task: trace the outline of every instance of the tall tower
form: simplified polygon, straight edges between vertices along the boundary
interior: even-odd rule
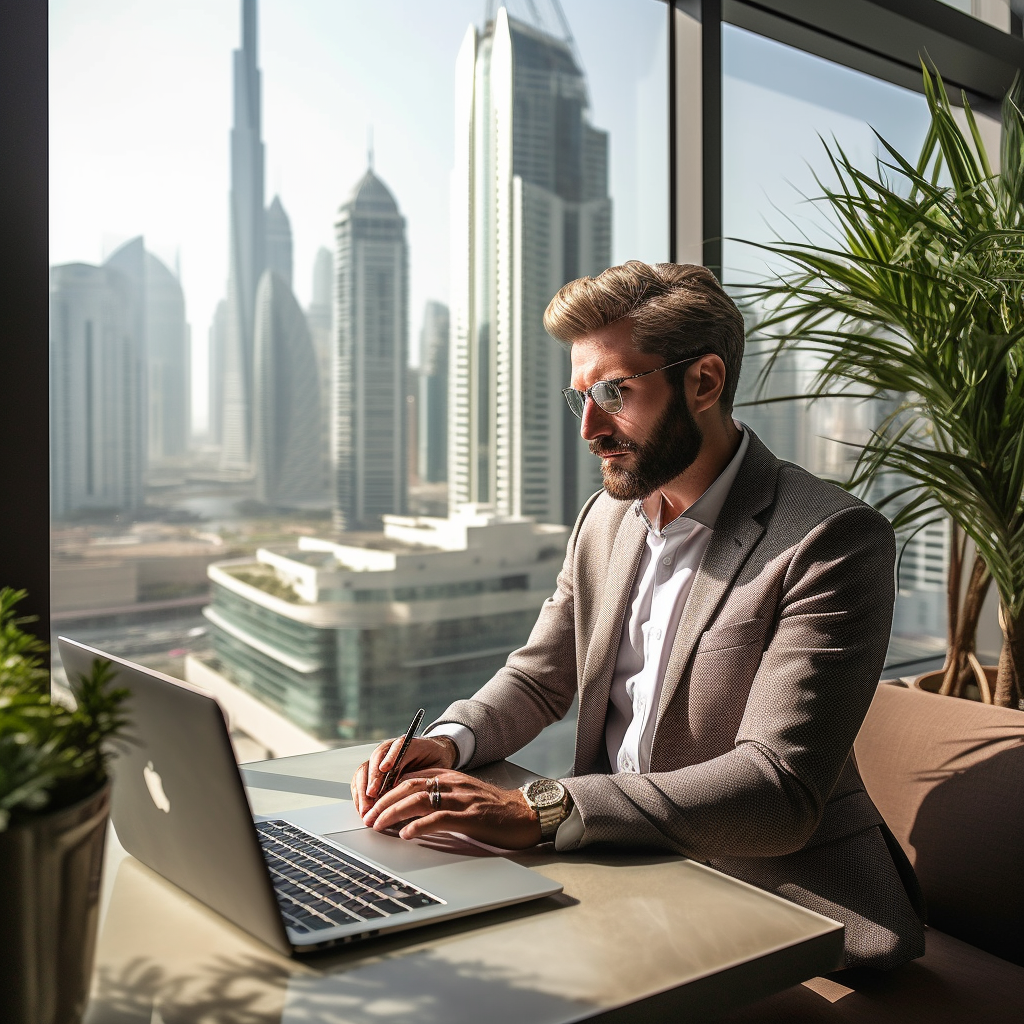
[[[106,261],[105,266],[116,271],[129,282],[133,298],[132,313],[132,333],[139,345],[138,361],[140,377],[137,432],[146,440],[142,448],[144,464],[149,471],[171,468],[180,469],[189,445],[191,426],[190,334],[186,316],[184,295],[178,279],[163,262],[145,249],[143,237],[139,236],[123,244]]]
[[[586,497],[601,486],[599,467],[579,437],[578,426],[559,393],[570,373],[567,353],[547,337],[541,322],[549,298],[568,280],[603,271],[611,261],[611,203],[607,188],[607,133],[589,124],[586,80],[569,41],[510,17],[503,6],[481,34],[469,28],[456,63],[455,164],[452,177],[452,327],[450,361],[449,498],[452,511],[465,502],[492,503],[500,515],[530,515],[549,522],[571,523]]]
[[[220,448],[223,438],[223,416],[224,368],[227,345],[228,321],[228,304],[225,298],[217,304],[208,334],[208,372],[209,376],[208,393],[208,442]]]
[[[257,21],[256,0],[242,0],[242,48],[233,52],[234,119],[231,135],[230,239],[227,326],[223,377],[221,465],[224,469],[248,471],[252,468],[253,367],[255,297],[258,282],[265,265],[264,186],[264,148],[261,138],[261,76],[256,63],[257,41]]]
[[[306,317],[317,362],[321,417],[320,448],[324,495],[331,492],[331,442],[332,432],[331,407],[332,383],[333,311],[334,263],[332,254],[327,248],[321,247],[316,254],[313,273],[312,298]]]
[[[148,428],[147,432],[148,462],[151,468],[170,465],[180,468],[189,446],[191,430],[191,406],[190,331],[186,320],[184,295],[178,279],[163,262],[147,251],[145,257],[145,321]]]
[[[407,487],[405,385],[407,357],[407,326],[408,258],[404,220],[390,191],[370,168],[355,187],[348,200],[340,207],[336,221],[335,348],[332,461],[333,465],[335,526],[338,530],[378,526],[382,514],[405,512]]]
[[[420,366],[417,409],[419,420],[417,435],[418,445],[418,474],[421,481],[429,483],[440,483],[447,480],[449,308],[442,303],[431,300],[426,303],[420,337]]]
[[[293,247],[290,221],[279,197],[275,196],[265,213],[265,266],[276,273],[288,284],[289,288],[293,288]]]
[[[263,274],[257,292],[255,326],[254,453],[257,499],[269,506],[295,507],[322,497],[322,465],[317,441],[321,427],[316,358],[306,319],[285,279],[269,268]]]
[[[125,510],[142,506],[145,435],[138,425],[142,422],[142,371],[144,344],[138,332],[142,317],[142,298],[130,276],[111,266],[72,264],[52,268],[50,300],[51,412],[51,508],[55,519],[79,509]]]

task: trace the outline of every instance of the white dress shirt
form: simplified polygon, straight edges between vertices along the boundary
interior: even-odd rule
[[[638,500],[633,512],[644,519],[648,527],[647,542],[630,598],[628,618],[624,622],[611,689],[604,737],[612,771],[633,772],[648,771],[665,669],[682,613],[698,567],[713,534],[715,522],[736,477],[749,444],[749,433],[737,422],[743,433],[737,452],[719,476],[683,514],[661,529],[659,523],[651,523]],[[464,766],[473,756],[476,740],[470,728],[448,722],[430,729],[430,736],[446,735],[452,739],[460,753],[456,767]],[[576,810],[559,829],[559,834],[579,816]]]
[[[605,730],[606,749],[613,772],[645,772],[650,770],[650,757],[666,667],[694,576],[713,534],[714,525],[746,453],[750,437],[745,430],[736,454],[719,476],[685,512],[662,529],[659,522],[651,523],[638,500],[634,506],[635,513],[643,518],[648,528],[646,544],[630,597],[628,615],[623,626],[610,694]]]

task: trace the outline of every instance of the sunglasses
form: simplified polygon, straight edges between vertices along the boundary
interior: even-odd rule
[[[603,411],[613,415],[619,413],[623,406],[622,394],[619,385],[626,381],[635,379],[693,362],[708,354],[706,352],[651,370],[625,377],[599,381],[584,391],[566,387],[562,392],[570,409],[577,418],[582,418],[588,396]]]

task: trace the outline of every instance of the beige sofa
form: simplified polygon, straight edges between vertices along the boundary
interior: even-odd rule
[[[929,908],[925,957],[890,973],[861,970],[843,971],[796,986],[722,1019],[730,1024],[796,1024],[855,1022],[879,1024],[1011,1024],[1024,1020],[1024,713],[931,694],[898,684],[882,683],[856,742],[855,753],[867,789],[916,869]]]

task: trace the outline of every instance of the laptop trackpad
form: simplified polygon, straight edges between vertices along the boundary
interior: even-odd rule
[[[454,865],[466,861],[478,859],[480,852],[466,854],[452,852],[376,832],[369,828],[358,832],[346,832],[336,835],[326,835],[329,839],[377,862],[397,874],[406,875],[410,872],[422,869]]]
[[[275,815],[253,815],[258,820],[274,819],[288,821],[303,829],[318,835],[324,835],[328,833],[341,833],[353,830],[365,830],[363,823],[352,800],[342,800],[316,806],[285,811]]]

